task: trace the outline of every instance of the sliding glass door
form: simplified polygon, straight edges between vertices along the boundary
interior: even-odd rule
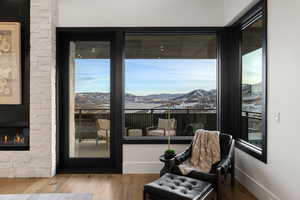
[[[110,67],[110,41],[70,41],[69,70],[69,138],[69,158],[110,158]]]
[[[112,89],[112,83],[111,79],[112,71],[112,52],[113,37],[92,37],[94,36],[81,37],[72,36],[71,38],[66,38],[65,44],[67,55],[64,55],[64,73],[62,73],[67,90],[63,91],[66,104],[62,106],[66,117],[64,120],[64,142],[62,163],[63,169],[78,171],[99,171],[103,172],[107,171],[116,170],[117,161],[116,160],[116,149],[119,146],[115,144],[116,140],[116,130],[112,128],[112,114],[113,107],[111,103]]]

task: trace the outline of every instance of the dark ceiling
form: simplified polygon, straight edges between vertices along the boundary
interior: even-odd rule
[[[216,51],[216,35],[212,34],[208,35],[191,35],[181,34],[183,35],[163,34],[159,35],[155,34],[156,35],[126,35],[126,58],[129,59],[215,59],[217,55]],[[108,58],[110,53],[109,48],[109,42],[92,42],[76,42],[76,58]]]

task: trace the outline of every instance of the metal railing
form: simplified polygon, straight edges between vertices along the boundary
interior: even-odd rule
[[[138,129],[142,130],[143,135],[146,135],[146,130],[148,127],[157,126],[159,118],[168,119],[168,113],[170,113],[170,118],[175,119],[177,123],[176,130],[176,135],[183,136],[189,135],[193,135],[195,129],[199,128],[203,128],[211,130],[216,130],[216,114],[216,109],[198,109],[194,108],[188,109],[164,109],[160,108],[144,109],[139,109],[132,108],[128,109],[124,109],[125,117],[125,129]],[[91,135],[97,131],[95,123],[96,119],[110,119],[110,109],[92,108],[75,108],[75,116],[76,128],[78,133],[82,133],[84,132],[88,135],[87,131]]]
[[[216,130],[217,118],[216,109],[169,109],[156,108],[148,109],[138,109],[132,108],[128,109],[124,109],[125,117],[125,130],[134,129],[140,129],[145,137],[146,136],[147,128],[157,126],[159,118],[168,119],[168,113],[170,110],[170,118],[175,119],[177,123],[176,128],[176,136],[192,136],[197,128],[202,128],[210,130]],[[96,125],[96,119],[110,119],[110,109],[104,108],[75,108],[75,121],[77,137],[95,138],[97,130]],[[262,117],[261,113],[244,111],[242,113],[242,138],[259,147],[261,142],[259,138],[261,134],[261,123]]]
[[[262,113],[256,112],[242,111],[242,139],[243,139],[256,146],[261,147],[262,145],[262,134],[261,130],[262,122]]]

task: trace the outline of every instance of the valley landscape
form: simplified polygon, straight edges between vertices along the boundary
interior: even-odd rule
[[[217,91],[215,90],[208,90],[198,89],[187,93],[167,94],[154,94],[142,96],[138,96],[133,94],[125,94],[125,109],[170,109],[195,109],[211,111],[215,112],[217,103],[217,97],[216,99]],[[76,96],[75,100],[77,109],[102,109],[109,108],[110,94],[108,93],[100,93],[76,93]]]

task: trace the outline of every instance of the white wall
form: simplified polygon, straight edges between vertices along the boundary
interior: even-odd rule
[[[231,24],[244,14],[254,5],[258,2],[260,1],[258,0],[224,0],[224,25],[229,25]]]
[[[274,199],[289,200],[298,200],[300,197],[300,175],[299,171],[300,167],[300,131],[299,127],[300,121],[300,94],[299,89],[300,81],[299,77],[300,73],[300,61],[299,57],[300,53],[300,16],[299,12],[300,8],[300,1],[296,0],[268,0],[268,61],[268,163],[264,164],[248,155],[238,150],[236,152],[237,156],[236,165],[241,170],[237,170],[238,179],[262,200]],[[275,112],[280,112],[281,116],[280,123],[276,122],[273,116]]]
[[[152,0],[59,0],[59,18],[58,27],[132,27],[163,26],[167,27],[178,26],[223,26],[223,7],[222,0]]]
[[[135,145],[130,144],[126,145],[123,145],[123,173],[126,174],[158,174],[162,168],[164,164],[159,161],[159,156],[162,155],[167,148],[166,144],[140,144]],[[171,145],[172,150],[173,149],[178,153],[182,152],[186,149],[188,145],[178,144],[176,145]]]

